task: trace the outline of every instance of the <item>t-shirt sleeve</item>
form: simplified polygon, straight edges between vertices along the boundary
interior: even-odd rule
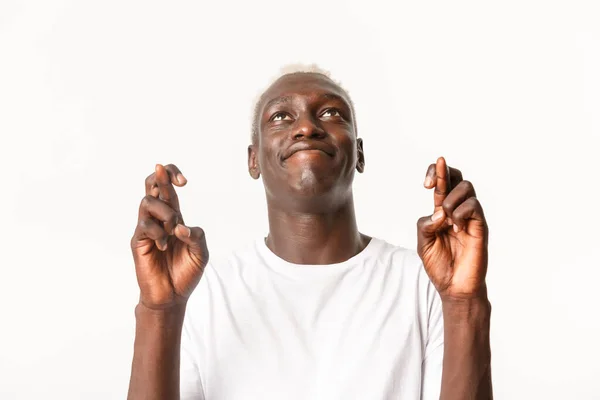
[[[429,312],[428,319],[427,339],[422,367],[422,379],[421,400],[438,400],[440,397],[443,361],[444,345],[444,329],[441,299],[435,288],[429,281],[427,290],[428,308]]]
[[[205,318],[208,313],[206,308],[208,304],[208,279],[211,272],[210,263],[205,270],[202,278],[188,300],[185,313],[181,338],[180,357],[180,400],[205,400],[203,377],[205,376],[206,360],[205,329],[206,323]]]
[[[198,353],[198,343],[194,341],[194,335],[192,334],[190,313],[191,309],[187,308],[182,331],[180,355],[180,400],[205,400],[201,379],[201,376],[197,358]]]
[[[184,322],[181,339],[180,362],[180,400],[205,400],[201,379],[199,366],[196,358],[197,352],[197,344],[193,342],[190,332],[189,322],[189,318],[185,317]]]

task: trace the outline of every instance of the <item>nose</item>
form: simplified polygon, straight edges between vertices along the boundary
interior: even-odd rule
[[[326,133],[324,129],[310,116],[305,116],[297,119],[297,125],[293,131],[293,140],[310,139],[321,139],[325,137]]]

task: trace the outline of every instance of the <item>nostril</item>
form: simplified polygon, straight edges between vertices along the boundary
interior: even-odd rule
[[[307,138],[312,139],[321,139],[326,136],[326,132],[319,127],[312,125],[314,126],[304,126],[297,130],[295,132],[292,137],[296,140]]]

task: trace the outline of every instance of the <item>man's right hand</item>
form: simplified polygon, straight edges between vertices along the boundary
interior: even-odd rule
[[[171,164],[164,166],[157,164],[154,172],[145,181],[146,195],[141,201],[137,226],[131,241],[131,247],[134,259],[138,283],[140,287],[140,302],[146,307],[153,309],[164,309],[179,304],[185,303],[200,280],[209,258],[204,232],[201,228],[185,226],[179,207],[178,199],[173,185],[184,186],[187,182],[177,167]]]

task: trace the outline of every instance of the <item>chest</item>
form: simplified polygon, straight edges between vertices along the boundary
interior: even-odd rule
[[[423,344],[420,325],[413,297],[408,293],[400,294],[383,284],[356,282],[341,283],[336,281],[318,288],[286,282],[278,282],[253,288],[242,289],[234,295],[226,295],[221,299],[215,299],[206,323],[204,346],[206,350],[203,382],[206,398],[216,399],[258,398],[263,399],[343,399],[354,398],[369,399],[418,398]]]

